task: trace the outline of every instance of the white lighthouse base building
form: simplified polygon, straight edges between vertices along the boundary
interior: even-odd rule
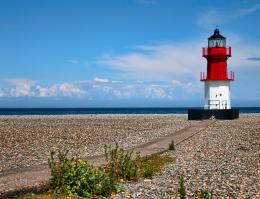
[[[230,95],[230,81],[224,80],[226,81],[214,81],[210,80],[212,81],[205,81],[205,90],[204,94],[205,94],[204,98],[205,102],[204,105],[204,109],[221,109],[219,110],[227,109],[231,109],[231,105],[230,100],[231,102]]]
[[[204,87],[205,91],[204,98],[205,102],[204,104],[204,108],[194,108],[188,109],[188,120],[200,120],[209,119],[213,117],[217,119],[228,120],[232,120],[238,118],[239,118],[239,109],[235,108],[231,108],[230,89],[230,82],[233,80],[205,80],[204,83]]]

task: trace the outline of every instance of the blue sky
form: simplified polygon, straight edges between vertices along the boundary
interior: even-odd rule
[[[207,45],[207,37],[211,35],[217,24],[223,36],[227,36],[227,43],[232,46],[233,56],[228,61],[228,70],[235,71],[235,80],[232,84],[232,105],[237,106],[260,106],[260,25],[260,0],[223,0],[213,1],[185,0],[181,1],[167,0],[49,0],[42,1],[28,0],[0,0],[0,107],[90,107],[133,106],[203,106],[203,84],[199,80],[200,71],[206,71],[206,61],[201,56],[201,48]]]

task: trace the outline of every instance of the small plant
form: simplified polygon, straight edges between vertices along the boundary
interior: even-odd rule
[[[209,191],[208,189],[204,190],[201,190],[198,196],[199,198],[200,199],[213,199],[213,191]]]
[[[143,177],[146,178],[152,178],[152,176],[153,176],[155,172],[153,171],[155,170],[153,165],[147,165],[144,172]]]
[[[169,145],[169,150],[175,150],[175,146],[174,141],[173,139]]]
[[[161,170],[165,164],[173,161],[173,158],[167,156],[153,155],[142,159],[140,155],[140,152],[136,152],[135,157],[132,156],[133,152],[133,151],[124,152],[123,149],[119,149],[117,143],[113,149],[111,146],[105,146],[105,153],[107,162],[108,162],[104,169],[105,172],[113,173],[113,174],[117,179],[122,180],[137,180],[141,177],[148,178],[152,178],[153,175]]]
[[[107,164],[105,170],[109,172],[113,177],[117,179],[130,180],[136,180],[139,178],[138,173],[138,152],[136,155],[136,161],[133,161],[132,158],[133,151],[124,152],[123,149],[119,148],[117,142],[115,148],[113,148],[110,146],[105,146],[105,154],[107,162]]]
[[[74,195],[88,197],[95,195],[99,195],[106,196],[110,195],[112,193],[117,191],[117,185],[114,178],[95,167],[89,164],[85,161],[78,158],[68,158],[67,152],[63,153],[59,151],[57,155],[53,152],[51,152],[51,156],[49,160],[49,164],[51,171],[52,178],[50,182],[51,187],[55,193],[63,193],[71,196]]]
[[[186,190],[183,176],[181,176],[179,182],[179,187],[178,192],[180,196],[180,199],[186,199]]]

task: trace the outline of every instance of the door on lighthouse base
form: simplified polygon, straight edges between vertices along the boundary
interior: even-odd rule
[[[227,109],[227,100],[223,100],[222,103],[222,109]]]

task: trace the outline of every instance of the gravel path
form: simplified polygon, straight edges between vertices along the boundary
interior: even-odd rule
[[[121,147],[127,149],[166,135],[170,134],[176,131],[189,126],[193,122],[187,121],[187,117],[168,115],[87,115],[77,116],[16,116],[0,117],[0,173],[10,169],[25,167],[36,165],[46,164],[51,150],[56,150],[58,149],[65,150],[69,149],[73,155],[77,154],[83,157],[102,154],[104,153],[104,144],[113,144],[117,141]]]
[[[250,116],[246,115],[235,121],[218,121],[211,125],[200,133],[178,145],[175,152],[168,152],[164,154],[176,157],[176,162],[169,165],[160,173],[151,180],[143,180],[136,183],[129,183],[125,184],[126,188],[125,192],[117,194],[111,198],[178,198],[177,193],[179,177],[183,175],[185,179],[185,186],[186,184],[188,198],[195,198],[194,193],[201,189],[208,189],[213,190],[214,194],[218,198],[247,198],[253,199],[260,198],[260,116]]]

